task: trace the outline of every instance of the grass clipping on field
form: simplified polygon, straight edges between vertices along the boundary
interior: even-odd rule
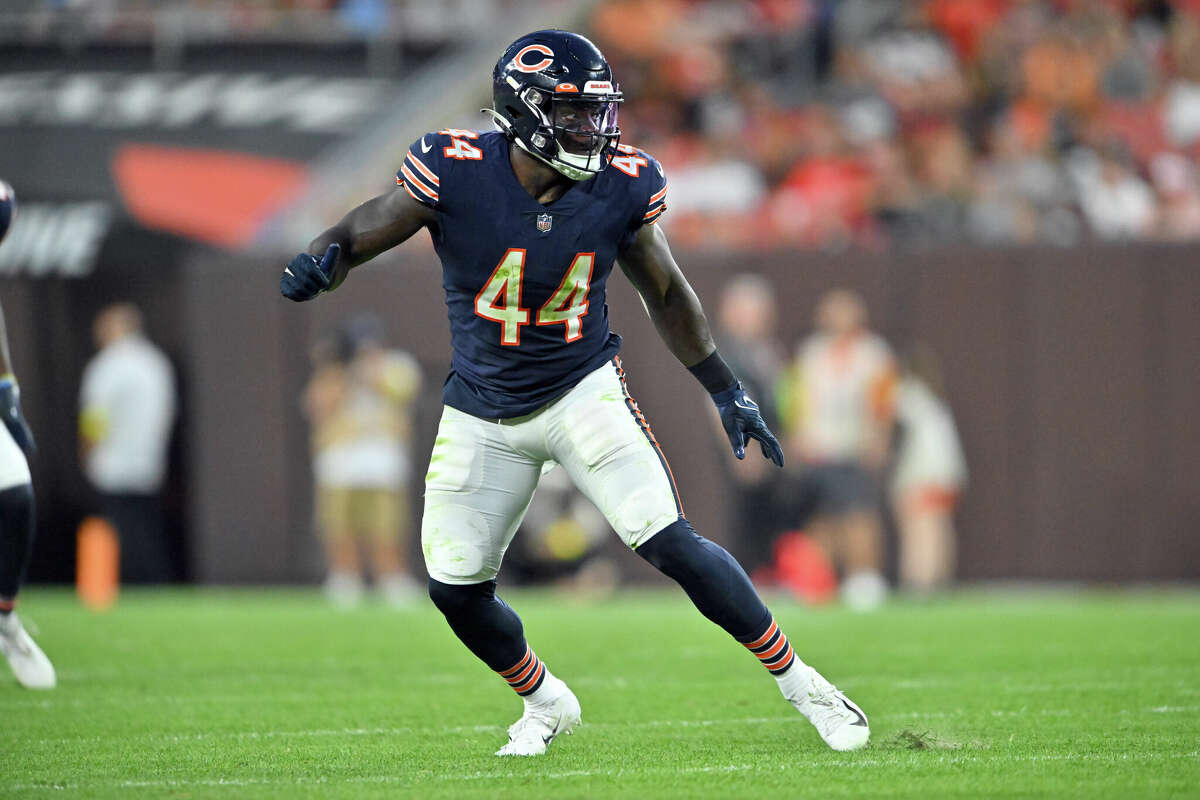
[[[929,731],[918,731],[910,729],[902,729],[884,741],[883,745],[890,749],[915,750],[953,750],[959,747],[958,743],[950,742]]]

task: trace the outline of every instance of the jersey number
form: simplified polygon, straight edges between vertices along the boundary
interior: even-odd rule
[[[521,248],[509,248],[475,299],[475,314],[501,324],[501,344],[507,346],[520,345],[520,328],[530,322],[530,310],[521,306],[521,290],[526,250]],[[572,342],[582,337],[582,319],[588,312],[588,296],[595,257],[593,252],[577,253],[557,290],[537,312],[536,325],[565,324],[565,342]]]
[[[483,150],[470,144],[467,139],[478,139],[478,134],[472,131],[459,129],[446,129],[439,132],[451,137],[452,145],[444,148],[444,156],[460,160],[481,160]]]
[[[613,166],[632,177],[638,178],[641,166],[648,166],[648,160],[637,155],[636,149],[628,145],[618,144],[616,149],[624,155],[613,157],[610,162]]]

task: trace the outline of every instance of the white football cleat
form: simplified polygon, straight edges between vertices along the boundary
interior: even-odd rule
[[[49,659],[28,634],[14,611],[4,617],[0,617],[0,651],[6,658],[19,683],[27,689],[53,689],[56,685],[56,673]]]
[[[785,695],[795,708],[812,723],[826,743],[835,751],[848,751],[862,748],[867,744],[870,734],[867,718],[860,708],[815,670],[809,666],[797,663],[794,668],[804,670],[798,677],[801,688],[792,695]]]
[[[546,681],[555,681],[562,690],[553,694],[553,699],[541,704],[526,702],[524,714],[509,729],[509,742],[496,752],[496,756],[533,756],[545,754],[550,743],[560,734],[570,734],[574,727],[581,722],[581,709],[578,700],[564,682],[553,676],[547,676]]]

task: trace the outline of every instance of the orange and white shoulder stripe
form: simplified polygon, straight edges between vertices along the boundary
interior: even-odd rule
[[[666,199],[667,187],[665,184],[660,190],[652,195],[649,200],[647,210],[644,215],[643,220],[644,224],[650,224],[656,221],[665,211],[667,207]]]
[[[410,150],[407,154],[404,162],[397,177],[397,183],[402,186],[417,200],[428,205],[436,205],[439,199],[438,189],[441,179]]]

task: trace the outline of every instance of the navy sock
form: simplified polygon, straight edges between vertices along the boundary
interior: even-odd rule
[[[429,593],[435,605],[442,612],[454,633],[472,653],[504,678],[519,695],[529,695],[539,687],[544,679],[546,670],[543,664],[528,646],[523,633],[523,626],[517,613],[495,594],[496,581],[465,585],[445,584],[430,578]]]
[[[683,588],[700,612],[754,652],[773,674],[782,674],[791,666],[793,653],[790,645],[739,563],[722,547],[698,535],[687,520],[680,519],[657,534],[637,548],[637,553]]]
[[[19,591],[31,553],[34,534],[34,497],[31,485],[25,484],[0,491],[0,613],[12,610],[10,603]]]

